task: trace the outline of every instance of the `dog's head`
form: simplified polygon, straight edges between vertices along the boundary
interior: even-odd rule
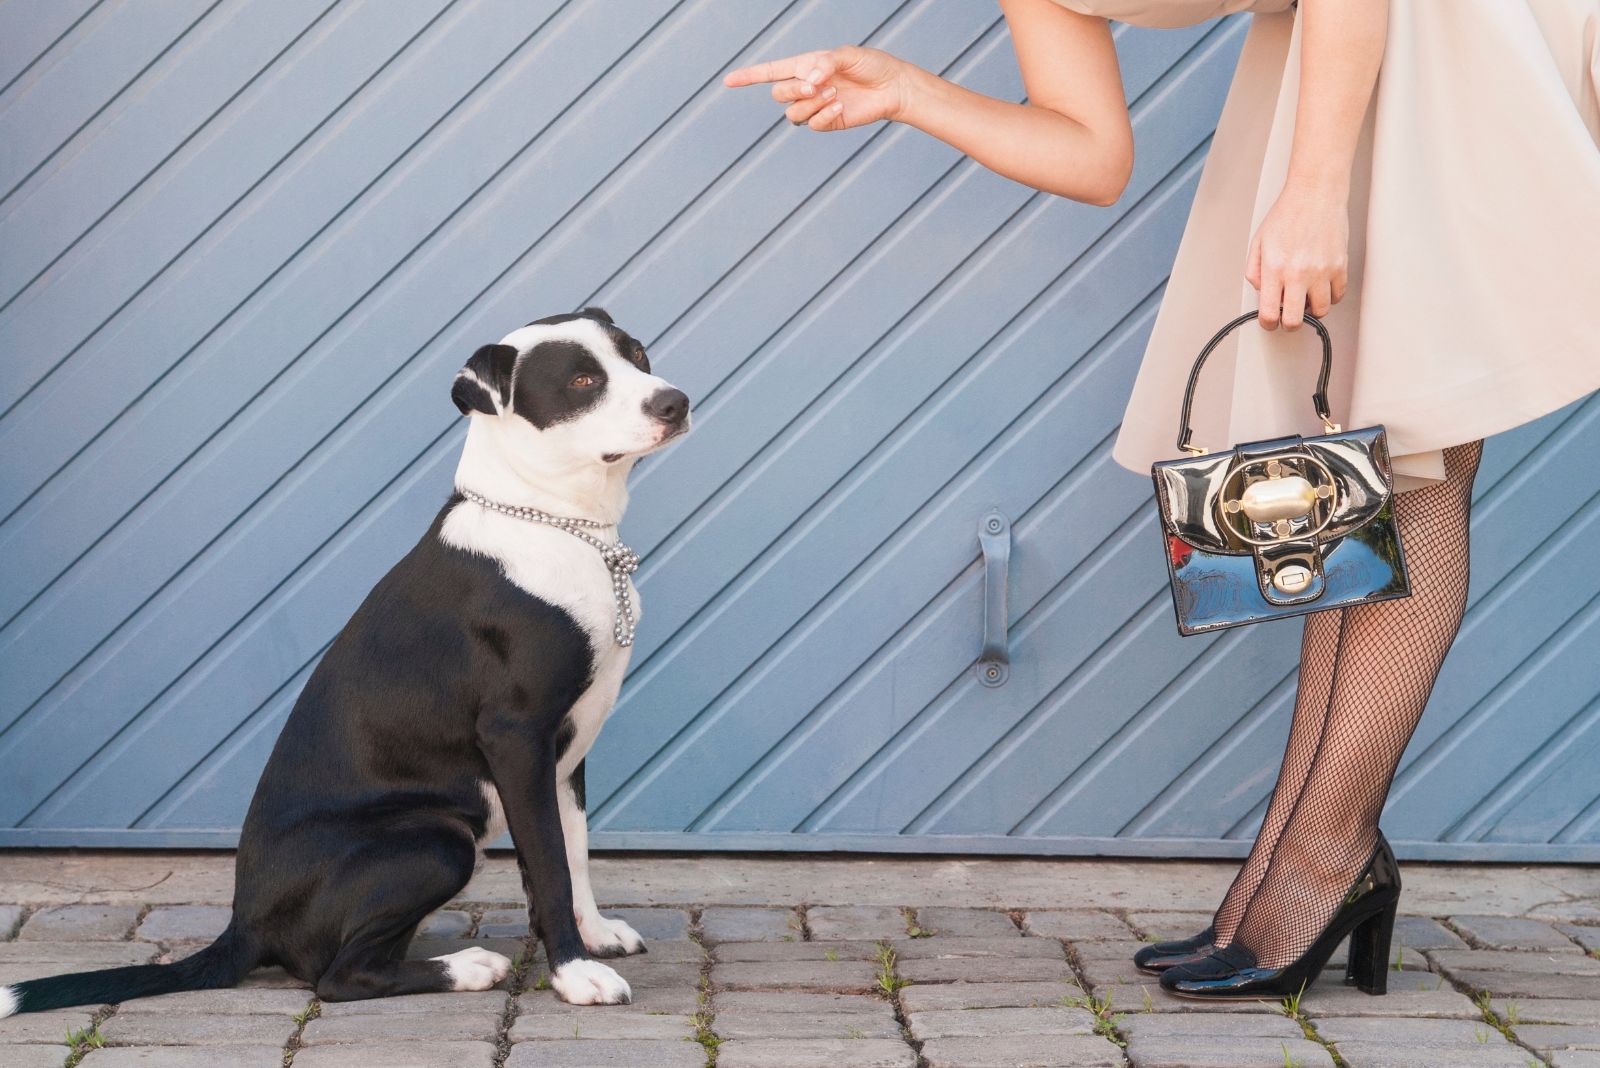
[[[577,312],[540,319],[475,352],[454,380],[451,397],[463,414],[496,420],[506,448],[533,453],[568,466],[609,465],[655,451],[690,429],[689,398],[652,372],[643,345],[616,325],[608,313],[595,307]]]

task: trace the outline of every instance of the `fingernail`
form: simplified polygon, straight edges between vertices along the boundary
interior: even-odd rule
[[[816,89],[809,83],[803,83],[801,90],[803,96],[812,96]]]
[[[832,86],[828,86],[823,91],[822,95],[823,99],[832,99],[836,94],[836,88]]]
[[[827,110],[833,114],[838,114],[842,112],[842,104],[837,102],[830,105]]]
[[[823,75],[820,69],[814,69],[805,77],[807,82],[814,85],[822,80]]]

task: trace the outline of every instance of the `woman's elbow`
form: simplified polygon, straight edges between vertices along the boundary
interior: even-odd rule
[[[1096,178],[1084,201],[1098,207],[1110,207],[1118,201],[1126,190],[1131,178],[1134,159],[1132,142],[1130,138],[1125,141],[1119,139],[1108,147],[1103,155],[1102,166],[1098,168]]]

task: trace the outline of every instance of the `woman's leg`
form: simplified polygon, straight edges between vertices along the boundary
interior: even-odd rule
[[[1233,937],[1254,952],[1262,967],[1277,968],[1295,961],[1321,933],[1376,846],[1379,818],[1398,762],[1419,720],[1439,670],[1457,632],[1466,603],[1468,576],[1468,526],[1472,486],[1481,454],[1481,441],[1445,450],[1446,481],[1396,497],[1396,514],[1413,589],[1410,598],[1345,609],[1336,648],[1327,708],[1306,779],[1269,858],[1266,870]]]
[[[1316,612],[1305,617],[1295,708],[1283,761],[1263,822],[1250,852],[1213,918],[1214,944],[1228,946],[1251,898],[1266,873],[1271,855],[1304,783],[1321,736],[1333,678],[1333,667],[1343,610]]]

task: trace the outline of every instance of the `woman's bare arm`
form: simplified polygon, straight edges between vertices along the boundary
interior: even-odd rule
[[[880,120],[902,121],[943,140],[997,173],[1037,189],[1084,202],[1106,205],[1120,197],[1132,168],[1133,142],[1116,55],[1106,20],[1072,13],[1050,0],[1001,0],[1028,96],[1026,105],[1003,101],[968,90],[880,50],[850,46],[778,60],[734,71],[725,80],[730,87],[769,82],[791,121],[818,130],[840,130]]]
[[[1386,42],[1388,0],[1301,0],[1301,70],[1295,129],[1288,172],[1283,189],[1252,240],[1246,278],[1259,290],[1261,324],[1267,328],[1299,329],[1306,309],[1320,316],[1343,297],[1347,283],[1348,241],[1348,201],[1351,171],[1357,143],[1373,91]]]

